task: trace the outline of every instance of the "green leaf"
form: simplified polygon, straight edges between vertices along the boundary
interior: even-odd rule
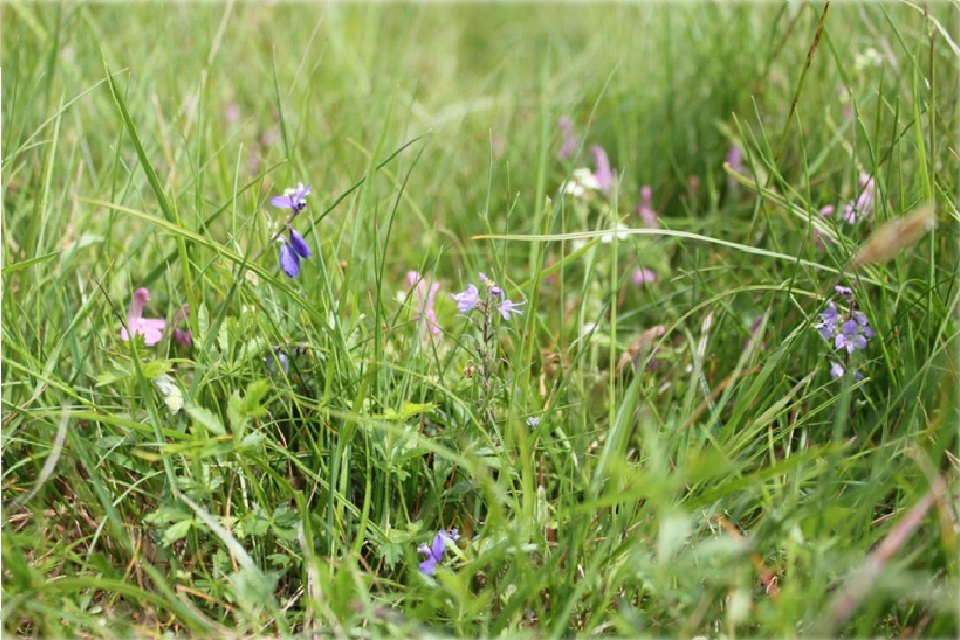
[[[174,542],[186,536],[193,525],[193,520],[183,520],[173,524],[165,530],[162,537],[162,541],[165,546],[168,546]]]
[[[102,373],[97,377],[95,385],[97,387],[103,386],[115,383],[121,380],[131,377],[131,372],[125,369],[115,368],[114,370]]]
[[[192,519],[192,515],[182,509],[178,506],[161,506],[155,511],[144,516],[143,521],[147,523],[158,524]]]
[[[207,409],[191,404],[186,404],[186,413],[195,421],[212,433],[221,436],[226,435],[226,430],[220,418]]]
[[[423,404],[405,402],[399,412],[387,407],[384,412],[384,418],[390,420],[397,420],[404,421],[410,418],[421,414],[428,411],[436,409],[437,405],[429,403]]]
[[[266,437],[262,432],[256,431],[243,437],[240,443],[240,447],[248,449],[259,447],[264,441]]]
[[[171,364],[169,360],[154,360],[142,364],[142,369],[144,377],[152,381],[162,375],[171,368]]]

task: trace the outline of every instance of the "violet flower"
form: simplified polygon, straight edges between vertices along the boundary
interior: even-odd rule
[[[417,551],[425,554],[425,560],[419,564],[420,571],[428,576],[434,575],[437,565],[442,562],[446,548],[447,539],[455,543],[459,540],[459,534],[457,529],[451,529],[449,533],[443,530],[439,531],[433,539],[431,545],[421,544]]]
[[[465,291],[450,296],[458,303],[458,311],[463,314],[468,314],[475,309],[479,310],[482,315],[486,316],[496,310],[505,320],[509,320],[512,314],[520,315],[523,311],[519,309],[525,302],[516,303],[508,299],[503,289],[481,271],[478,278],[485,289],[486,295],[482,296],[479,287],[470,283]],[[499,298],[499,302],[494,302],[495,298]]]
[[[458,302],[458,311],[461,313],[468,313],[473,310],[479,300],[479,291],[475,284],[469,284],[466,290],[457,294],[452,294],[452,298]]]
[[[524,313],[518,308],[526,303],[525,302],[515,303],[504,297],[497,309],[501,315],[505,320],[509,320],[511,313],[518,315]]]
[[[869,325],[866,316],[861,312],[855,312],[852,318],[843,322],[835,338],[835,345],[837,349],[845,348],[848,354],[852,354],[854,350],[861,350],[866,348],[867,342],[867,338],[875,335],[872,329]]]
[[[310,251],[308,246],[302,236],[291,226],[289,228],[289,239],[285,239],[281,245],[279,255],[279,260],[280,266],[287,276],[294,279],[300,272],[300,258],[306,259],[310,257]]]
[[[282,209],[292,209],[294,217],[307,207],[306,196],[311,192],[311,184],[304,187],[302,183],[298,183],[297,189],[287,189],[284,195],[280,196],[275,196],[271,198],[271,203],[275,208]]]
[[[304,187],[302,183],[298,183],[297,189],[288,189],[283,196],[275,196],[271,198],[271,204],[275,207],[281,209],[290,209],[291,213],[287,221],[289,237],[282,241],[279,252],[279,263],[281,268],[288,277],[294,278],[300,273],[300,260],[309,258],[311,254],[309,248],[304,239],[292,226],[293,220],[307,207],[306,196],[310,193],[311,185]]]
[[[134,293],[128,314],[128,327],[121,327],[120,336],[123,341],[129,341],[131,336],[142,335],[146,346],[152,346],[160,342],[166,322],[162,319],[148,319],[142,317],[143,307],[149,300],[149,292],[145,287],[139,287]]]

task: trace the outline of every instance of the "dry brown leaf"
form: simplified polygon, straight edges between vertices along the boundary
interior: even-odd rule
[[[874,231],[861,247],[850,263],[849,268],[854,269],[873,264],[878,264],[888,261],[901,251],[917,243],[924,235],[935,227],[936,223],[935,209],[932,203],[925,203],[905,215],[889,220]]]

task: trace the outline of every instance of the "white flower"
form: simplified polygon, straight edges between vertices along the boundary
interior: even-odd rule
[[[874,67],[882,65],[882,57],[876,49],[872,47],[869,47],[861,53],[858,53],[855,57],[854,65],[857,71],[861,71],[867,67]]]
[[[571,180],[562,183],[561,188],[561,193],[571,195],[575,197],[583,197],[589,191],[599,191],[601,186],[599,181],[589,168],[582,167],[574,170]]]
[[[598,179],[589,168],[583,167],[574,170],[573,175],[574,180],[578,182],[583,188],[597,191],[601,189],[601,185]]]
[[[618,223],[616,228],[617,232],[615,235],[612,231],[608,232],[601,236],[601,242],[607,244],[612,243],[614,235],[621,241],[625,240],[629,238],[629,234],[624,232],[631,228],[622,223]]]

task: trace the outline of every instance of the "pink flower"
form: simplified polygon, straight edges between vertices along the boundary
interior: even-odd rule
[[[142,318],[143,307],[149,299],[149,291],[145,288],[141,287],[134,292],[133,299],[131,303],[128,318],[128,326],[133,335],[142,335],[146,346],[153,346],[161,340],[166,321],[162,319],[148,319]],[[127,327],[122,327],[120,334],[122,341],[129,341],[131,337]]]
[[[875,199],[876,183],[873,177],[868,174],[861,174],[858,181],[861,190],[860,194],[855,202],[846,205],[844,212],[844,220],[851,224],[856,223],[858,219],[872,216],[875,209]]]
[[[743,150],[738,144],[734,143],[729,148],[726,157],[726,164],[732,171],[740,175],[744,175]],[[733,176],[727,175],[727,187],[730,192],[736,194],[739,190],[739,184]]]
[[[756,316],[751,326],[750,333],[751,331],[751,337],[745,344],[745,349],[749,349],[752,348],[757,337],[757,334],[765,318],[765,314],[761,314]],[[762,350],[766,350],[766,342],[761,341],[758,347]]]
[[[642,268],[635,271],[632,277],[633,284],[639,286],[651,283],[656,282],[658,278],[656,273],[651,270]]]
[[[648,228],[658,228],[658,213],[652,209],[652,189],[648,186],[641,187],[641,197],[640,202],[637,208],[637,212],[643,221],[644,225]]]
[[[238,104],[231,103],[226,107],[225,112],[225,117],[228,123],[232,125],[237,123],[239,119],[240,115],[240,110]]]
[[[595,158],[596,168],[594,173],[601,190],[606,194],[610,194],[609,193],[616,182],[616,174],[611,168],[607,154],[601,146],[594,144],[591,148],[591,152]]]
[[[440,287],[439,283],[434,283],[428,288],[426,282],[417,271],[410,271],[407,275],[408,284],[413,288],[416,298],[416,314],[418,319],[426,318],[420,322],[422,335],[425,342],[431,334],[436,337],[440,332],[440,328],[437,323],[437,316],[434,308],[436,296]]]

